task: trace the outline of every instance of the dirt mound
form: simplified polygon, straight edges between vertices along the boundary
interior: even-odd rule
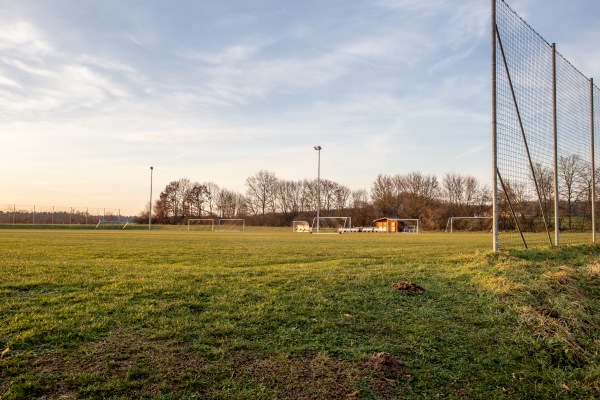
[[[381,374],[387,376],[391,376],[398,377],[402,376],[408,379],[412,378],[403,362],[390,354],[385,352],[379,352],[373,354],[369,357],[368,362],[369,367]]]
[[[410,293],[415,293],[424,292],[425,290],[424,288],[414,283],[409,281],[404,281],[406,282],[399,282],[392,285],[393,289],[403,292]]]

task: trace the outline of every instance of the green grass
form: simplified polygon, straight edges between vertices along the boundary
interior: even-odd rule
[[[600,312],[600,248],[587,246],[491,253],[491,235],[467,234],[398,234],[308,235],[281,229],[249,229],[242,233],[159,231],[0,230],[0,350],[8,349],[0,360],[0,398],[156,398],[167,399],[410,398],[592,398],[600,396],[599,342]],[[386,352],[403,362],[403,370],[375,370],[367,360],[375,352]],[[410,280],[427,289],[416,295],[392,290],[393,283]]]

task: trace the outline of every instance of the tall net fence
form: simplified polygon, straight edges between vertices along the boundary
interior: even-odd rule
[[[11,205],[0,205],[0,228],[41,227],[85,228],[93,229],[97,227],[99,222],[108,222],[125,223],[132,218],[121,215],[120,209],[104,208],[72,207],[28,205]]]
[[[588,243],[595,239],[595,230],[592,225],[595,187],[594,159],[598,154],[598,141],[593,139],[598,123],[594,121],[594,109],[598,115],[598,88],[557,51],[555,46],[545,40],[502,0],[496,0],[495,5],[495,27],[494,31],[495,57],[495,88],[494,92],[497,189],[497,239],[499,248]]]

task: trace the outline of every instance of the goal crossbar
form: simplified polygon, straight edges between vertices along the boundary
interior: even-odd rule
[[[352,228],[351,217],[318,217],[314,217],[311,225],[310,232],[316,234],[336,234],[340,233],[340,229],[347,229]],[[336,230],[333,232],[329,231],[332,229]],[[325,223],[321,225],[321,221]],[[335,225],[337,226],[330,226]]]
[[[191,229],[191,226],[198,226],[196,225],[210,227],[210,231],[214,231],[214,227],[215,223],[214,224],[214,219],[188,219],[188,231],[192,230]]]

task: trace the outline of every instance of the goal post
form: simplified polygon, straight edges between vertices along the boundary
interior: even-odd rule
[[[293,221],[293,232],[296,232],[309,233],[311,229],[308,221]]]
[[[414,219],[410,218],[406,219],[401,218],[395,220],[399,223],[398,232],[405,233],[422,233],[422,231],[420,219]]]
[[[493,217],[449,217],[447,223],[446,228],[446,232],[452,233],[456,230],[467,231],[488,231],[492,230]]]
[[[310,232],[316,234],[334,234],[341,233],[342,230],[348,229],[352,228],[351,217],[314,217],[311,225]],[[317,226],[319,227],[317,231]]]
[[[188,231],[214,231],[215,224],[215,220],[213,219],[188,219]]]
[[[243,232],[245,229],[245,219],[219,219],[217,226],[217,231],[226,232]]]

